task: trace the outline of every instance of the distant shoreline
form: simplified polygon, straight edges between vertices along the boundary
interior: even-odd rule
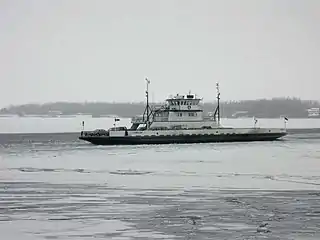
[[[27,104],[7,107],[0,110],[0,116],[2,117],[6,115],[14,114],[19,116],[34,115],[44,115],[54,117],[62,116],[61,117],[89,115],[98,118],[102,116],[115,116],[125,118],[127,118],[143,114],[145,107],[145,103],[141,102],[131,103],[119,103],[91,102],[81,103],[59,102],[54,103],[38,104]],[[280,118],[281,116],[285,116],[289,118],[307,118],[309,113],[308,110],[315,108],[320,108],[320,104],[318,101],[306,100],[302,100],[295,98],[275,98],[273,99],[248,100],[238,101],[229,101],[221,102],[221,117],[228,118],[246,117],[269,118]],[[216,103],[203,102],[203,108],[205,113],[215,111]],[[155,105],[164,104],[159,102],[160,103],[151,103],[151,106]]]

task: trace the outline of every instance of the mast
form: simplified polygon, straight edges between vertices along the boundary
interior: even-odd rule
[[[146,85],[147,83],[146,88],[146,105],[147,103],[146,110],[146,116],[147,114],[146,118],[147,116],[146,123],[147,130],[149,127],[149,93],[148,88],[150,83],[150,79],[149,81],[147,77],[145,80],[146,80]]]
[[[220,96],[219,83],[216,83],[217,95],[217,106],[214,113],[214,118],[215,122],[217,120],[218,127],[220,127]]]
[[[218,128],[220,125],[220,94],[219,83],[216,83],[217,95],[217,109],[218,123]]]

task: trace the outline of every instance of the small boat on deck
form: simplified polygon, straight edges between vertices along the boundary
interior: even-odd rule
[[[220,96],[219,85],[217,82],[217,106],[214,112],[205,116],[201,103],[202,99],[193,94],[180,95],[170,96],[163,105],[150,107],[149,102],[149,93],[148,88],[150,81],[146,79],[147,83],[146,98],[146,107],[142,116],[133,117],[131,121],[132,124],[130,128],[115,125],[119,121],[116,117],[114,127],[107,130],[101,129],[91,131],[82,131],[79,139],[89,142],[96,145],[126,145],[151,144],[197,143],[228,142],[270,141],[279,139],[287,134],[286,129],[278,128],[229,128],[221,126],[220,121]]]

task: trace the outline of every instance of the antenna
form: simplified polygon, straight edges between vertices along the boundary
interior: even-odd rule
[[[217,81],[216,85],[217,95],[217,107],[216,111],[218,119],[218,128],[220,125],[220,91],[219,84]]]
[[[150,80],[147,79],[149,78],[145,78],[146,82],[146,105],[147,103],[146,109],[146,113],[147,117],[146,121],[147,129],[149,128],[149,88]]]

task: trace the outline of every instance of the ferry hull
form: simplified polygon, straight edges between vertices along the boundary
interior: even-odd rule
[[[95,145],[128,145],[151,144],[179,144],[202,143],[225,142],[241,142],[264,141],[272,141],[277,140],[286,135],[283,131],[278,133],[263,133],[241,134],[215,135],[198,135],[164,136],[123,136],[119,137],[97,136],[82,136],[78,139],[89,142]]]

